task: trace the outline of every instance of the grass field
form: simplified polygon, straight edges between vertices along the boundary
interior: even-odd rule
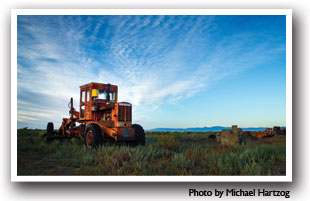
[[[242,145],[237,145],[233,147],[219,145],[215,142],[208,140],[208,136],[215,133],[209,132],[146,132],[146,146],[134,146],[115,144],[111,143],[105,144],[94,150],[87,150],[84,145],[82,139],[74,139],[70,142],[66,141],[65,142],[55,141],[49,144],[41,140],[41,137],[46,130],[34,130],[25,128],[23,129],[18,129],[17,155],[18,175],[285,175],[286,153],[285,136],[277,136],[248,142]]]

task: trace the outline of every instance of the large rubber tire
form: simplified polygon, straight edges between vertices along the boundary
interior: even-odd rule
[[[52,136],[54,133],[54,126],[52,122],[49,122],[47,125],[47,134],[48,136]]]
[[[133,124],[132,126],[135,130],[135,135],[136,139],[135,144],[138,145],[145,145],[146,140],[145,139],[145,133],[143,127],[138,124]]]
[[[48,122],[46,132],[46,139],[45,139],[47,143],[51,143],[53,140],[54,130],[54,126],[52,122]]]
[[[96,148],[100,145],[102,144],[103,140],[102,132],[100,127],[96,124],[88,124],[84,132],[84,143],[86,147],[86,148],[91,149]]]

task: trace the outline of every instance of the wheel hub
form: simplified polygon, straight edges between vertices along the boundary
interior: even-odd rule
[[[87,132],[86,139],[87,147],[90,148],[92,147],[93,137],[93,132],[94,131],[90,130]]]

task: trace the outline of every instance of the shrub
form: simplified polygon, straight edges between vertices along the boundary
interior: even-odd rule
[[[72,144],[77,146],[81,146],[84,145],[84,140],[80,137],[75,137],[71,139]]]
[[[158,139],[158,142],[159,146],[160,146],[167,149],[172,149],[176,148],[179,144],[179,140],[178,142],[175,138],[175,136],[171,135],[160,135]]]

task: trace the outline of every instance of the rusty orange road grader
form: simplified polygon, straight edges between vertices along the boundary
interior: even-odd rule
[[[110,141],[131,142],[137,145],[145,145],[145,133],[143,128],[137,124],[132,124],[132,105],[127,102],[117,102],[118,94],[118,88],[116,85],[97,83],[93,82],[80,87],[80,98],[79,113],[73,106],[73,99],[72,97],[68,105],[70,109],[69,112],[69,118],[64,118],[58,131],[54,131],[54,126],[52,122],[47,123],[47,131],[45,135],[47,141],[49,142],[56,139],[70,139],[74,137],[80,136],[84,138],[84,142],[87,148],[94,148],[106,141]]]

